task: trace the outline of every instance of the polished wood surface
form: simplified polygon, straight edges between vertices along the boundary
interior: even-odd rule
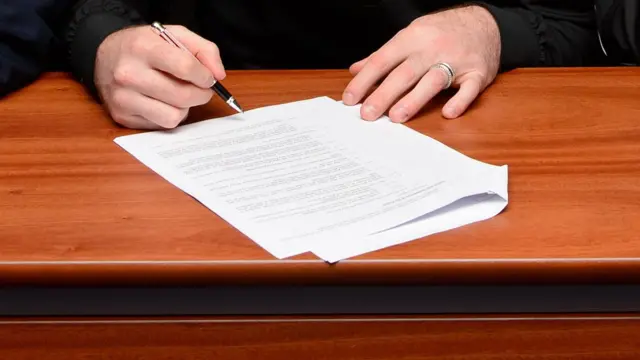
[[[383,319],[231,319],[115,320],[105,321],[64,319],[66,321],[0,321],[0,358],[10,360],[50,359],[54,360],[95,359],[266,359],[323,359],[340,360],[377,359],[500,360],[504,359],[585,360],[635,360],[640,358],[640,343],[638,337],[640,318],[622,318],[618,317],[551,318],[417,318],[401,320]]]
[[[135,132],[114,125],[99,106],[66,74],[48,74],[31,86],[0,101],[0,282],[117,282],[205,282],[258,283],[275,282],[392,282],[521,282],[638,281],[640,275],[640,69],[631,68],[610,69],[538,69],[520,70],[501,75],[466,115],[456,120],[444,120],[439,109],[450,94],[444,94],[408,125],[476,159],[510,168],[510,202],[507,210],[493,219],[351,259],[330,267],[309,254],[283,261],[277,260],[203,206],[137,161],[113,142],[114,137]],[[230,73],[225,83],[247,109],[324,95],[338,99],[350,77],[345,71],[276,71]],[[218,98],[191,113],[191,121],[230,114],[226,106]]]

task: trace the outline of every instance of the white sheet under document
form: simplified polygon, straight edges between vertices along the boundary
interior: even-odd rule
[[[327,261],[333,262],[489,218],[498,214],[507,204],[507,168],[485,164],[467,157],[428,137],[386,119],[374,122],[359,119],[357,107],[348,107],[327,97],[313,99],[257,109],[240,114],[182,126],[172,130],[143,133],[116,138],[116,143],[158,174],[195,198],[276,257],[284,258],[310,251]]]

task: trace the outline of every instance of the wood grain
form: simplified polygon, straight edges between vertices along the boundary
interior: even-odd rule
[[[611,317],[574,319],[560,318],[535,319],[435,318],[393,320],[339,319],[247,319],[240,321],[225,319],[189,319],[141,321],[76,321],[67,318],[65,322],[0,322],[0,357],[7,360],[56,359],[154,359],[328,359],[335,360],[380,359],[497,360],[501,359],[588,360],[606,360],[639,359],[640,345],[636,338],[640,327],[640,318],[626,319]]]
[[[82,88],[65,74],[48,74],[33,85],[0,101],[0,282],[186,282],[417,282],[428,283],[526,281],[560,282],[635,281],[640,277],[640,164],[640,70],[633,68],[603,69],[538,69],[520,70],[501,75],[463,118],[448,121],[440,116],[440,107],[451,94],[444,94],[407,125],[477,159],[499,165],[510,165],[510,205],[502,214],[490,220],[355,258],[330,266],[307,254],[287,261],[277,261],[242,234],[130,156],[112,141],[117,136],[135,132],[115,126],[96,103],[87,97]],[[308,71],[230,72],[225,84],[247,109],[324,95],[338,99],[350,77],[346,71]],[[230,114],[218,98],[191,113],[191,121]]]

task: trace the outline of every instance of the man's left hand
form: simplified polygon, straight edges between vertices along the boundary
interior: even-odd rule
[[[350,70],[355,76],[347,87],[343,95],[343,102],[347,105],[354,105],[360,102],[375,84],[385,77],[380,86],[367,97],[361,108],[361,117],[366,120],[376,120],[388,110],[391,120],[395,122],[404,122],[411,118],[447,85],[447,76],[444,70],[431,67],[441,61],[451,66],[455,73],[451,86],[459,89],[456,94],[447,102],[442,111],[445,118],[456,118],[463,114],[480,93],[494,81],[499,68],[501,47],[499,30],[493,16],[485,9],[479,6],[467,6],[443,11],[418,18],[370,56],[352,65]]]

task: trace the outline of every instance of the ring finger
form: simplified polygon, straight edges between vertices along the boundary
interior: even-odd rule
[[[159,125],[154,123],[138,115],[127,115],[119,118],[118,123],[128,128],[134,129],[145,130],[160,130],[164,128]]]

